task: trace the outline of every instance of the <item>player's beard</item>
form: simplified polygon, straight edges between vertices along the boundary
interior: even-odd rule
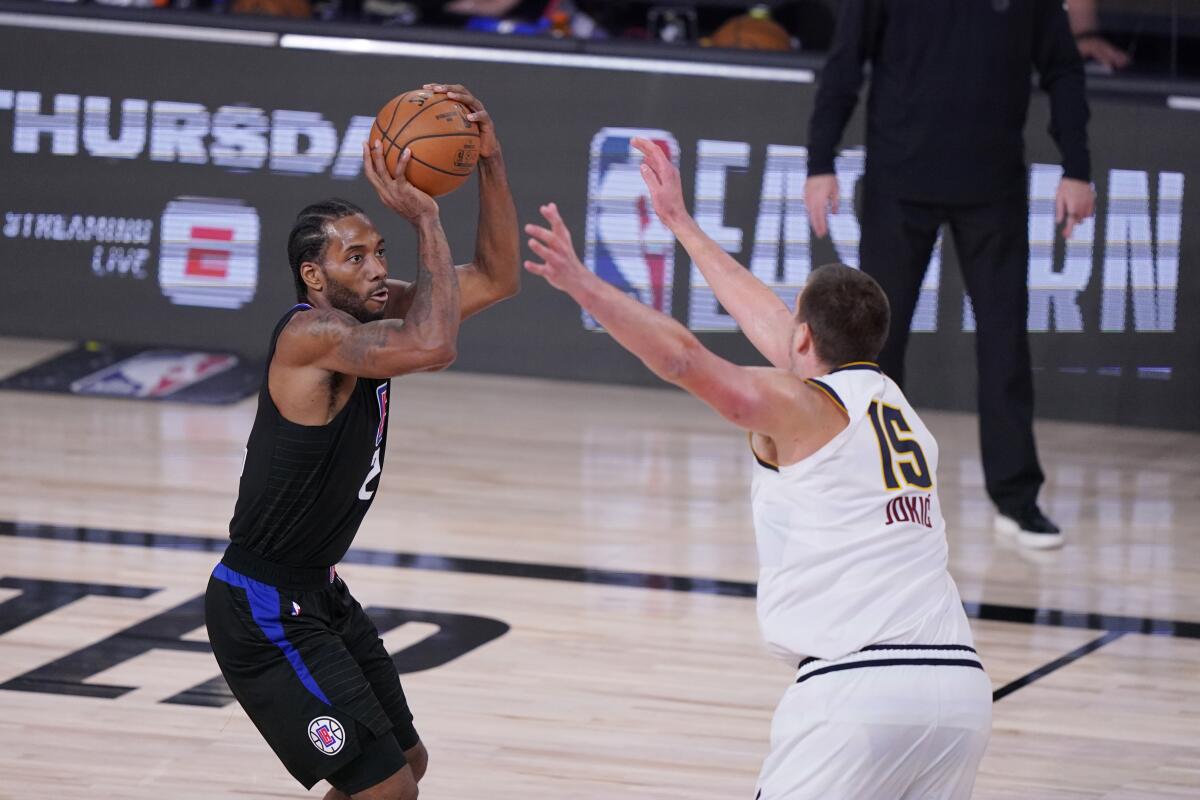
[[[367,308],[365,299],[357,295],[349,289],[335,280],[326,273],[325,277],[327,284],[326,293],[331,305],[335,308],[349,314],[360,322],[366,323],[382,319],[383,315],[383,307],[378,311],[372,311]]]

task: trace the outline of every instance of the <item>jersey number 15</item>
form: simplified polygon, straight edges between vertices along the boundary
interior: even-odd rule
[[[871,401],[868,411],[879,445],[884,484],[888,490],[897,490],[903,487],[897,477],[897,467],[904,485],[927,490],[933,487],[933,477],[921,447],[915,439],[902,437],[901,433],[911,433],[912,429],[905,419],[901,409]]]

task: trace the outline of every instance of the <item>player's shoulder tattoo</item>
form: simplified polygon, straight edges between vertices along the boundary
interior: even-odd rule
[[[290,320],[285,332],[295,336],[311,337],[316,339],[340,341],[351,330],[359,324],[354,318],[344,312],[334,309],[313,309],[297,314]]]

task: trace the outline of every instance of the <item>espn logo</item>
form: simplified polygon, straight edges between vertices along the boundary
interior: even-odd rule
[[[643,155],[630,144],[634,136],[647,138],[664,150],[674,164],[679,165],[679,144],[670,132],[656,129],[604,128],[593,138],[590,149],[589,185],[586,231],[585,264],[598,276],[655,309],[670,314],[674,271],[675,239],[656,216],[640,170]],[[601,327],[585,312],[582,320],[586,328],[596,330]]]
[[[168,203],[161,220],[162,253],[158,279],[163,292],[174,304],[215,308],[236,309],[251,300],[256,294],[260,224],[256,210],[239,200],[181,197]]]

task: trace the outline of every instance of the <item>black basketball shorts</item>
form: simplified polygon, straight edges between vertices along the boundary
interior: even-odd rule
[[[374,625],[333,569],[298,570],[268,563],[232,544],[209,581],[205,601],[206,624],[214,654],[232,693],[289,772],[308,790],[322,778],[349,795],[385,780],[405,765],[404,752],[420,742],[394,665]]]

